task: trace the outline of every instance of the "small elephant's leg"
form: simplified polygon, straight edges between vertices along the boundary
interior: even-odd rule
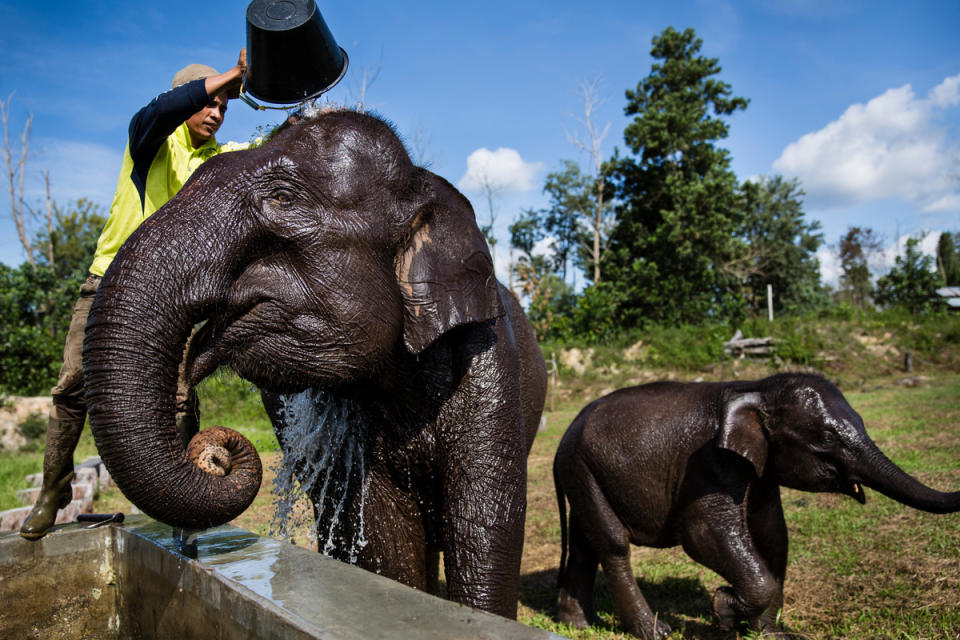
[[[594,477],[582,463],[573,463],[573,470],[578,480],[565,489],[570,504],[572,521],[582,541],[581,546],[590,549],[591,557],[599,560],[614,599],[615,608],[625,629],[635,636],[650,640],[667,636],[670,632],[669,626],[658,620],[639,589],[630,564],[630,540],[629,533],[608,503]],[[592,600],[593,574],[584,571],[579,580],[590,580],[569,586],[575,593],[590,590],[591,599],[582,602],[587,605],[583,614],[592,614]]]
[[[597,623],[593,600],[594,584],[599,561],[584,536],[577,517],[573,514],[570,519],[567,561],[564,574],[560,579],[558,602],[558,618],[560,622],[578,627],[584,627]]]
[[[615,603],[615,607],[624,628],[630,633],[646,640],[658,640],[669,635],[671,631],[670,627],[658,619],[649,606],[639,589],[630,564],[629,544],[624,553],[612,553],[601,558],[601,564]]]
[[[764,488],[766,495],[761,497],[761,488],[755,489],[751,498],[751,509],[749,515],[749,529],[761,556],[779,584],[779,590],[775,599],[762,614],[754,626],[764,631],[778,631],[781,627],[779,620],[784,605],[783,588],[786,571],[788,551],[788,536],[778,486]]]
[[[741,508],[731,500],[729,504],[718,507],[715,501],[700,513],[687,512],[683,520],[692,525],[683,527],[682,536],[683,549],[695,560],[713,570],[730,582],[731,587],[719,587],[714,595],[713,608],[720,625],[728,630],[741,621],[746,621],[756,629],[762,624],[761,619],[766,620],[766,612],[782,603],[782,574],[778,575],[769,565],[743,517]]]

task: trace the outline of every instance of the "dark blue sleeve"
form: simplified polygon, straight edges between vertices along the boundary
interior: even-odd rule
[[[131,120],[128,131],[128,145],[133,164],[131,178],[137,188],[143,204],[148,171],[158,150],[169,135],[191,116],[209,103],[210,99],[205,88],[205,80],[199,79],[185,84],[158,95],[151,102],[136,113]]]

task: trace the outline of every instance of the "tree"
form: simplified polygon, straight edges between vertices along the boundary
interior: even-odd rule
[[[838,249],[841,266],[840,287],[838,294],[839,299],[848,302],[856,307],[863,308],[867,306],[873,293],[869,263],[872,256],[879,251],[882,245],[882,240],[869,228],[854,227],[849,227],[846,234],[841,238]]]
[[[16,395],[34,395],[47,392],[56,382],[64,342],[73,304],[76,299],[77,287],[59,281],[49,268],[24,262],[17,269],[0,263],[0,392]]]
[[[774,308],[779,311],[812,308],[826,303],[826,295],[820,280],[820,266],[816,254],[823,242],[819,221],[807,222],[804,218],[802,192],[798,180],[777,175],[743,183],[740,188],[744,213],[743,229],[744,253],[724,268],[743,282],[743,293],[750,306],[756,311],[766,308],[766,286],[771,284],[774,292]]]
[[[901,307],[915,314],[927,312],[939,307],[941,303],[936,294],[939,281],[933,257],[922,253],[920,246],[922,238],[909,237],[906,242],[904,255],[896,257],[894,267],[885,275],[878,279],[875,299],[878,304],[885,307]]]
[[[742,252],[742,240],[736,237],[740,222],[736,177],[730,169],[729,153],[714,143],[728,135],[729,128],[722,118],[747,107],[747,99],[731,96],[731,86],[714,78],[721,70],[717,60],[698,55],[703,43],[690,28],[681,33],[669,27],[653,38],[652,57],[663,62],[653,64],[650,74],[626,94],[628,102],[624,113],[636,116],[626,128],[623,137],[633,156],[613,159],[618,199],[617,220],[603,264],[606,281],[613,280],[619,289],[621,324],[632,326],[649,319],[664,322],[698,322],[708,316],[733,317],[742,312],[738,281],[722,268]]]
[[[26,172],[26,163],[29,149],[33,114],[29,112],[20,137],[20,148],[18,154],[11,146],[9,137],[10,119],[10,106],[13,94],[12,92],[5,102],[0,99],[0,120],[3,126],[4,140],[3,154],[7,172],[7,185],[11,200],[11,216],[14,221],[18,236],[28,261],[31,265],[35,264],[33,247],[30,242],[26,221],[24,194],[24,183]]]
[[[563,280],[567,279],[567,265],[571,258],[577,257],[585,238],[581,225],[583,219],[590,216],[593,209],[591,190],[593,186],[592,180],[582,172],[578,164],[570,160],[562,160],[563,170],[549,173],[546,177],[543,192],[549,195],[549,208],[543,211],[541,218],[544,231],[553,238],[552,245],[555,271],[559,271]]]
[[[512,273],[520,285],[520,293],[529,299],[527,314],[539,341],[545,339],[554,326],[556,318],[565,313],[572,305],[573,292],[570,286],[554,273],[556,267],[543,255],[534,255],[533,251],[537,242],[544,237],[540,222],[540,214],[532,209],[528,209],[510,226],[511,246],[521,251],[521,255],[516,262],[511,265]]]
[[[947,286],[956,286],[960,285],[960,249],[957,245],[954,234],[947,232],[942,232],[939,238],[937,248],[937,262],[943,282]]]
[[[52,207],[52,224],[47,231],[38,233],[34,244],[48,246],[52,249],[48,257],[41,258],[40,263],[52,269],[58,278],[73,278],[79,284],[84,279],[92,261],[98,239],[106,221],[100,206],[82,197],[66,209],[62,209],[54,203]]]
[[[582,247],[580,259],[585,266],[592,268],[592,281],[597,284],[601,279],[601,262],[607,247],[612,220],[610,215],[611,203],[607,179],[612,167],[602,157],[601,146],[609,130],[609,121],[599,129],[593,119],[595,110],[604,102],[597,94],[601,80],[596,78],[591,81],[580,82],[579,93],[583,100],[584,116],[580,122],[587,132],[587,140],[583,141],[576,135],[567,134],[572,143],[590,156],[592,187],[590,191],[591,201],[591,211],[585,213],[587,220],[586,226],[589,230],[589,237]]]
[[[52,254],[39,255],[36,265],[26,262],[16,268],[0,264],[0,392],[22,395],[45,393],[55,384],[60,366],[63,346],[78,290],[92,261],[98,236],[105,221],[97,206],[82,198],[72,207],[61,209],[52,203],[54,225],[36,236],[34,247],[45,243],[52,247]]]

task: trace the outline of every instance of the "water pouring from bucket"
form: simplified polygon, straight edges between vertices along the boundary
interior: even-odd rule
[[[240,98],[254,109],[261,110],[270,108],[287,109],[314,99],[335,86],[345,75],[348,64],[348,55],[338,46],[313,0],[253,0],[248,7],[246,15],[247,69],[244,75]],[[260,104],[257,100],[284,106],[267,106]]]

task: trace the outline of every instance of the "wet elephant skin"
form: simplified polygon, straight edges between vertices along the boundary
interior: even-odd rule
[[[334,415],[349,428],[353,465],[331,466],[330,483],[346,482],[352,469],[362,469],[363,480],[343,490],[332,508],[317,489],[310,492],[328,553],[418,588],[429,588],[436,583],[437,554],[442,551],[450,599],[510,617],[515,616],[525,508],[526,460],[543,406],[546,376],[543,359],[530,326],[514,296],[495,280],[490,254],[468,201],[442,178],[414,165],[393,130],[379,118],[350,111],[331,111],[282,129],[261,148],[219,155],[203,165],[174,199],[141,225],[122,248],[104,278],[88,323],[83,357],[91,424],[103,460],[124,493],[147,514],[177,527],[202,528],[231,520],[249,505],[258,490],[245,453],[234,453],[241,467],[223,475],[205,473],[187,457],[176,436],[173,404],[178,362],[194,326],[203,325],[191,341],[188,370],[194,384],[224,366],[260,387],[286,459],[304,447],[302,434],[290,435],[291,399],[312,397],[317,414]],[[299,460],[293,473],[306,474],[313,460]]]
[[[939,514],[960,511],[960,492],[943,493],[924,486],[892,463],[867,436],[862,420],[834,385],[819,376],[801,374],[779,374],[762,380],[713,383],[661,382],[618,390],[588,405],[576,417],[562,439],[553,462],[563,544],[559,581],[559,619],[578,626],[594,623],[593,584],[599,563],[611,590],[620,620],[629,632],[641,638],[665,637],[670,628],[656,618],[639,590],[630,565],[630,544],[660,548],[682,545],[689,557],[717,572],[731,584],[716,590],[712,607],[721,627],[730,628],[741,622],[775,635],[783,633],[779,622],[787,560],[787,532],[780,497],[780,486],[810,491],[842,493],[864,503],[864,484],[906,505]]]

